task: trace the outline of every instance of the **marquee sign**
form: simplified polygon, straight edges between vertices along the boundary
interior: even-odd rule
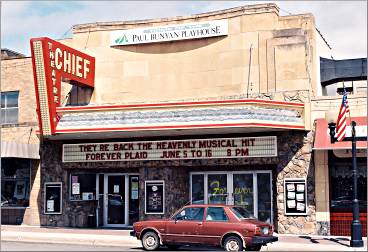
[[[37,102],[37,109],[38,113],[40,130],[41,134],[48,136],[55,133],[57,121],[56,107],[60,106],[61,86],[61,77],[76,82],[72,84],[94,87],[95,65],[95,58],[53,40],[44,37],[42,38],[35,38],[30,40],[33,68],[34,80]]]
[[[224,20],[218,20],[202,22],[190,23],[176,25],[172,25],[153,27],[112,31],[110,37],[110,46],[127,45],[171,41],[202,38],[208,37],[223,36],[228,34],[228,19]]]
[[[180,140],[153,141],[135,142],[121,142],[99,143],[63,144],[63,162],[92,162],[115,161],[161,160],[199,159],[228,158],[268,157],[277,156],[277,136],[267,136],[265,137],[252,137],[230,138],[202,139]]]

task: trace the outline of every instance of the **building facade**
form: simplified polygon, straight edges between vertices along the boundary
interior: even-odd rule
[[[38,128],[36,108],[36,100],[33,82],[31,58],[6,49],[2,50],[1,71],[1,181],[1,224],[19,224],[23,223],[35,225],[39,225],[38,203],[42,203],[38,197],[40,185],[39,162],[39,140],[35,133]]]
[[[353,187],[352,171],[352,161],[351,142],[339,142],[332,144],[326,130],[328,126],[325,115],[331,111],[335,111],[336,117],[342,101],[342,93],[344,89],[348,92],[348,102],[350,110],[347,120],[347,134],[350,134],[351,121],[356,121],[356,132],[358,137],[367,136],[367,58],[360,59],[336,60],[322,59],[321,66],[321,77],[322,95],[312,98],[312,118],[315,122],[316,129],[314,147],[314,159],[316,174],[316,181],[315,188],[317,193],[316,196],[317,221],[320,234],[343,235],[351,235]],[[360,217],[363,235],[367,235],[367,141],[357,141],[357,164],[358,196]]]
[[[328,184],[321,181],[320,173],[319,152],[313,151],[316,134],[314,120],[321,116],[311,112],[317,107],[316,98],[321,95],[319,56],[330,49],[316,28],[312,14],[280,16],[278,7],[272,3],[240,7],[190,16],[138,21],[97,23],[73,26],[73,38],[58,41],[85,54],[58,49],[58,44],[49,40],[31,40],[34,56],[36,90],[40,122],[41,184],[39,210],[40,224],[46,226],[95,227],[127,227],[137,220],[168,217],[182,206],[189,203],[217,203],[242,205],[256,217],[273,224],[277,233],[308,234],[326,234],[326,214],[319,186]],[[46,93],[43,78],[57,79],[59,73],[64,76],[60,85],[56,84]],[[94,81],[87,80],[92,72]]]

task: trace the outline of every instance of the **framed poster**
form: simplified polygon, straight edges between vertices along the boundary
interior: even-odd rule
[[[62,212],[62,182],[46,182],[44,185],[44,213],[47,214],[61,214]]]
[[[285,215],[307,215],[307,202],[306,179],[304,178],[287,178],[285,179],[284,180],[284,199],[285,205],[284,207],[285,211]]]
[[[26,195],[25,194],[26,189],[25,184],[26,184],[24,180],[20,180],[16,182],[15,190],[14,193],[14,197],[18,199],[24,199]]]
[[[165,201],[164,180],[156,180],[154,181],[145,181],[145,214],[164,214],[165,202]]]

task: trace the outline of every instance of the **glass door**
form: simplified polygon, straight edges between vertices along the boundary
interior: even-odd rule
[[[253,215],[254,215],[254,200],[253,179],[253,175],[252,173],[250,174],[233,174],[233,192],[232,194],[234,203],[232,204],[242,206],[246,209]]]
[[[272,223],[273,216],[272,193],[272,175],[271,171],[248,171],[244,172],[232,171],[227,172],[196,172],[191,174],[190,181],[191,186],[190,190],[191,202],[194,203],[217,204],[240,205],[247,209],[249,212],[260,220],[265,222]]]
[[[208,183],[207,181],[208,187],[208,194],[207,192],[208,198],[208,204],[227,204],[227,199],[228,195],[227,190],[228,192],[227,185],[227,174],[208,174]]]
[[[139,179],[138,175],[133,175],[129,176],[129,225],[133,225],[133,223],[139,220]]]
[[[104,222],[104,226],[126,226],[126,210],[127,206],[126,202],[126,175],[121,175],[105,174],[105,182],[104,186],[105,188],[104,193],[105,201]]]

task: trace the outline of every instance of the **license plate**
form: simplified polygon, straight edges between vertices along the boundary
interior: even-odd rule
[[[264,234],[268,234],[269,232],[269,231],[268,227],[264,227],[266,228],[262,228],[262,233]]]

